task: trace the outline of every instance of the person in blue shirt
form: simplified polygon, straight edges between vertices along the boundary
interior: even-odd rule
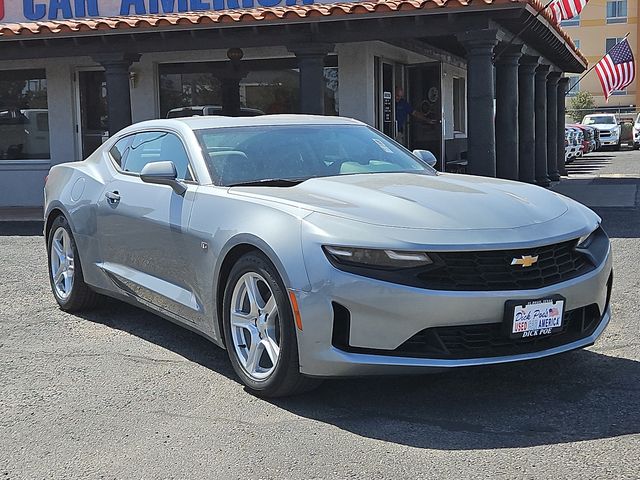
[[[406,146],[407,134],[407,124],[410,116],[423,121],[428,122],[428,120],[424,114],[414,109],[409,102],[405,98],[404,91],[401,87],[397,87],[395,93],[395,114],[397,126],[397,136],[396,140],[400,143]]]

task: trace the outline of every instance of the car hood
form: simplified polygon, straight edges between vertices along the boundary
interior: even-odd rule
[[[477,229],[510,229],[530,225],[541,224],[563,215],[568,209],[566,199],[540,187],[522,183],[476,176],[447,174],[431,175],[404,173],[377,173],[379,174],[348,175],[311,179],[293,187],[233,187],[229,189],[230,194],[252,197],[256,199],[280,202],[317,212],[375,225],[401,228],[462,230]]]

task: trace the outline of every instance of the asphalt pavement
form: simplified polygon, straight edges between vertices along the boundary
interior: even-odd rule
[[[612,239],[614,252],[613,322],[592,348],[534,362],[459,370],[428,376],[328,381],[312,393],[293,398],[267,401],[249,395],[236,380],[225,352],[196,335],[137,308],[111,301],[95,312],[73,316],[58,309],[48,287],[45,250],[38,225],[0,224],[0,479],[318,479],[351,478],[365,479],[480,478],[531,479],[544,478],[639,479],[640,471],[640,152],[596,153],[570,166],[571,176],[554,189],[593,203]],[[602,206],[602,198],[617,194],[621,185],[626,193],[614,205]],[[584,196],[589,187],[605,185],[605,193]]]

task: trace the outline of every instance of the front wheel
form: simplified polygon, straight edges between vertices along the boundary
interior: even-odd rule
[[[250,253],[240,258],[231,271],[225,290],[223,304],[223,325],[226,347],[233,368],[242,381],[251,392],[260,396],[273,397],[292,395],[307,391],[315,387],[319,381],[301,375],[299,366],[297,342],[292,309],[283,284],[275,268],[266,257],[258,253]]]

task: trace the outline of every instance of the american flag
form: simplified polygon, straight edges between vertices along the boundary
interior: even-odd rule
[[[635,64],[633,54],[626,38],[611,49],[600,62],[599,61],[595,68],[601,83],[606,101],[610,97],[613,91],[623,89],[635,79]]]
[[[557,23],[563,20],[567,20],[579,15],[583,8],[587,4],[588,0],[553,0],[549,5],[551,13]]]

